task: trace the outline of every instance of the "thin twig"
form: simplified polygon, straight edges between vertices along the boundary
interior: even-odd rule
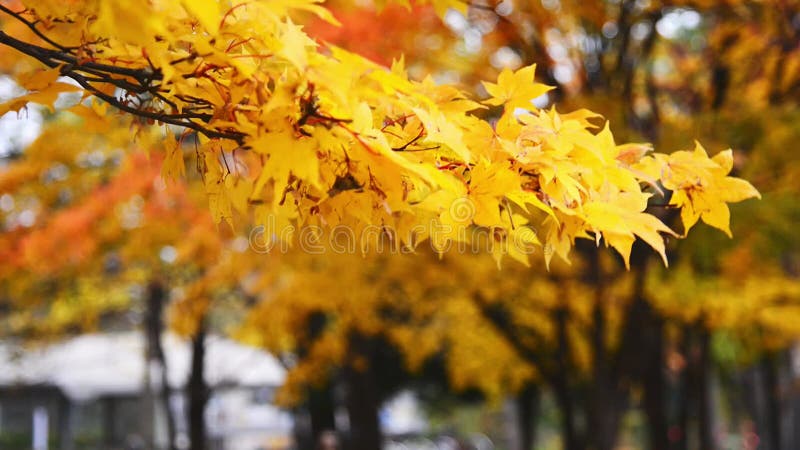
[[[0,11],[1,11],[13,17],[17,20],[25,25],[35,34],[40,38],[52,46],[57,48],[62,51],[68,52],[74,50],[76,47],[66,47],[61,45],[54,41],[49,38],[36,28],[35,23],[27,20],[22,17],[22,12],[15,12],[8,8],[0,4]]]

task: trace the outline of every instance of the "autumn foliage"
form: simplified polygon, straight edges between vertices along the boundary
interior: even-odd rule
[[[377,426],[377,405],[411,380],[433,383],[448,392],[475,392],[494,403],[540,391],[550,392],[560,412],[560,435],[565,449],[614,449],[625,414],[634,404],[644,410],[652,449],[668,448],[668,422],[686,432],[690,419],[671,412],[662,394],[672,388],[684,412],[706,386],[712,334],[771,355],[797,338],[797,284],[782,270],[796,254],[775,256],[794,210],[796,166],[781,150],[794,142],[798,80],[797,25],[769,8],[787,2],[472,2],[458,0],[349,2],[343,1],[35,1],[0,2],[0,67],[19,90],[0,105],[0,115],[45,108],[48,121],[40,138],[0,171],[0,197],[12,199],[0,243],[1,300],[13,311],[2,330],[11,335],[49,336],[102,325],[143,298],[126,294],[154,284],[171,287],[168,324],[185,336],[201,339],[211,327],[276,354],[291,369],[277,401],[313,415],[316,396],[331,399],[336,382],[344,386],[353,435]],[[705,442],[710,426],[698,405],[697,440]],[[355,449],[373,448],[381,443],[372,438],[348,443]],[[371,401],[363,405],[351,399],[362,388]],[[756,55],[765,63],[741,68]],[[35,211],[35,220],[21,220],[23,211]]]
[[[328,11],[310,1],[283,8],[270,3],[247,3],[227,8],[209,1],[153,5],[143,8],[107,3],[41,4],[18,13],[9,9],[8,19],[31,25],[38,38],[28,42],[3,33],[2,42],[54,68],[36,69],[16,76],[28,93],[4,105],[5,110],[19,110],[29,101],[51,104],[58,93],[77,89],[55,79],[60,75],[73,79],[88,93],[142,118],[187,127],[200,133],[199,159],[214,220],[233,222],[233,209],[255,214],[257,223],[280,228],[274,232],[284,240],[285,229],[312,225],[327,228],[343,225],[360,232],[366,225],[389,229],[397,246],[412,247],[429,238],[438,250],[451,241],[466,241],[468,227],[488,228],[502,253],[525,261],[524,247],[542,243],[565,260],[576,237],[603,240],[627,259],[636,236],[643,239],[665,257],[662,233],[673,233],[646,209],[648,198],[661,191],[658,182],[676,191],[670,204],[683,210],[685,233],[698,218],[726,230],[725,203],[758,195],[747,182],[736,182],[737,192],[727,198],[714,192],[720,181],[731,167],[708,159],[703,149],[674,156],[647,156],[648,146],[617,145],[607,125],[587,110],[564,114],[536,109],[530,102],[549,89],[534,82],[534,66],[501,72],[496,82],[483,84],[490,96],[481,102],[455,87],[408,79],[401,61],[388,70],[340,48],[315,44],[288,16],[302,10],[334,22]],[[165,171],[181,174],[182,157],[168,147]],[[92,17],[78,36],[68,16]],[[499,117],[489,123],[478,113],[488,107],[498,107]],[[463,218],[453,206],[462,199],[472,208]],[[51,24],[46,34],[34,25],[41,22]],[[124,97],[115,97],[112,88],[125,89]],[[71,108],[86,113],[87,105],[80,103]],[[446,4],[436,4],[441,13]]]

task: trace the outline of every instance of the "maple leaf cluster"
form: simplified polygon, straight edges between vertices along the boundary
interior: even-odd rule
[[[29,70],[14,76],[27,93],[0,106],[0,112],[18,111],[31,101],[51,105],[60,93],[78,90],[99,100],[80,102],[68,109],[86,119],[104,115],[106,102],[149,123],[184,126],[187,131],[181,139],[165,139],[164,174],[182,175],[185,171],[179,145],[188,132],[198,133],[197,156],[214,220],[233,222],[235,213],[251,216],[281,239],[294,240],[297,231],[312,225],[324,231],[346,226],[365,245],[388,234],[396,247],[412,248],[427,240],[440,252],[452,243],[473,240],[475,229],[488,230],[497,260],[505,254],[526,263],[532,247],[543,245],[547,263],[555,253],[566,260],[576,238],[589,238],[613,246],[627,262],[634,239],[641,238],[666,259],[663,234],[676,234],[647,209],[648,201],[659,186],[677,190],[668,206],[680,208],[686,233],[698,217],[727,232],[727,203],[758,195],[748,182],[724,176],[730,168],[725,156],[709,159],[705,152],[684,152],[669,156],[649,153],[646,145],[617,144],[609,128],[598,115],[582,110],[566,114],[536,108],[531,101],[551,89],[534,81],[535,66],[502,71],[495,83],[483,83],[490,97],[480,102],[455,86],[408,79],[402,59],[388,69],[338,47],[315,43],[291,17],[303,11],[335,23],[333,16],[316,1],[270,2],[166,1],[146,4],[100,0],[91,2],[31,2],[25,10],[3,7],[4,21],[24,22],[27,32],[17,37],[0,32],[0,41],[42,62],[50,68]],[[434,1],[438,13],[460,2]],[[488,107],[502,109],[495,120],[484,119]]]

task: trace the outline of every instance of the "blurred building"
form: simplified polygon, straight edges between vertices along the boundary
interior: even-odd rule
[[[32,348],[0,342],[0,448],[5,450],[24,449],[81,449],[149,449],[153,432],[157,442],[167,442],[163,409],[153,408],[153,401],[147,402],[147,378],[159,378],[148,372],[145,360],[145,344],[142,332],[84,335],[47,345]],[[292,419],[289,413],[276,407],[272,401],[274,391],[284,381],[285,371],[276,359],[265,352],[213,335],[207,339],[205,375],[212,392],[206,411],[206,418],[211,450],[261,450],[287,448],[291,442]],[[162,338],[167,362],[167,378],[171,389],[170,406],[175,413],[178,443],[188,445],[183,388],[188,380],[191,357],[191,344],[169,333]]]

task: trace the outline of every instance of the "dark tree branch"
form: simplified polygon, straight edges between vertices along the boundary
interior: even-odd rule
[[[14,12],[9,8],[0,4],[0,11],[1,11],[11,16],[28,27],[34,34],[50,45],[62,51],[67,52],[74,50],[73,48],[63,46],[52,40],[35,27],[36,23],[29,21],[22,17],[22,13],[26,11],[18,12]]]
[[[226,132],[209,129],[200,124],[192,121],[185,117],[198,117],[194,115],[179,114],[175,115],[144,110],[130,106],[123,101],[111,95],[106,94],[93,86],[82,76],[74,72],[61,73],[75,80],[80,85],[95,96],[105,101],[115,107],[123,111],[133,115],[166,123],[191,129],[205,135],[210,138],[220,138],[233,140],[242,145],[245,134],[239,132],[231,131]]]
[[[49,68],[60,68],[61,75],[73,79],[83,88],[94,96],[110,104],[120,110],[138,117],[187,128],[203,134],[208,137],[232,140],[242,145],[246,134],[231,130],[217,130],[208,125],[213,118],[212,114],[204,112],[187,112],[173,113],[162,111],[155,111],[133,106],[126,101],[104,92],[92,83],[101,83],[108,84],[138,95],[151,95],[177,111],[176,104],[163,96],[159,91],[159,86],[152,83],[162,78],[158,70],[128,68],[80,60],[65,47],[57,46],[66,50],[53,50],[19,40],[0,30],[0,43],[8,46],[39,61]],[[32,23],[27,21],[3,6],[0,10],[15,17],[34,28]],[[189,109],[189,111],[209,109],[202,107]]]
[[[622,73],[625,67],[630,39],[631,21],[630,16],[636,3],[631,0],[623,0],[620,4],[620,11],[618,19],[618,31],[621,41],[618,49],[615,70],[618,73]]]
[[[553,359],[551,355],[547,355],[544,350],[543,339],[538,335],[531,333],[527,337],[540,345],[531,346],[518,332],[519,328],[513,325],[507,311],[503,308],[495,305],[491,305],[479,295],[472,297],[482,315],[494,328],[514,349],[520,357],[535,367],[544,380],[551,384],[556,383],[560,375],[550,363]]]

